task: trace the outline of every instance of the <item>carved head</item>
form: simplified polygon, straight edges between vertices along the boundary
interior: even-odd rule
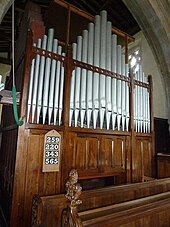
[[[69,176],[70,180],[74,182],[75,183],[77,183],[78,179],[78,175],[77,170],[73,169],[72,169],[69,174]]]

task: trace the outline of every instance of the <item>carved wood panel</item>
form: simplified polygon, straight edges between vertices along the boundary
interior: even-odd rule
[[[130,154],[129,138],[125,136],[113,136],[109,135],[107,136],[103,135],[79,133],[70,133],[69,137],[72,138],[72,143],[71,147],[67,150],[65,155],[71,156],[72,153],[72,163],[70,168],[74,168],[78,170],[79,176],[87,176],[99,174],[111,174],[116,175],[119,171],[119,173],[124,172],[127,166],[126,160],[127,158],[127,153]],[[130,161],[130,157],[129,159],[128,161]]]
[[[102,162],[101,165],[103,169],[103,170],[107,171],[112,169],[112,170],[117,168],[120,169],[120,168],[125,169],[125,164],[126,150],[125,137],[117,137],[113,136],[107,137],[108,136],[103,136],[103,137],[101,140],[101,158]]]
[[[79,175],[94,174],[98,173],[99,171],[99,167],[100,163],[99,158],[99,145],[100,143],[98,135],[97,137],[93,136],[81,134],[76,134],[74,140],[74,146],[72,162],[73,163],[73,167],[78,170],[79,174]]]
[[[151,138],[137,137],[136,136],[132,157],[132,163],[133,173],[132,171],[133,178],[133,182],[137,182],[144,181],[144,178],[147,177],[152,177],[153,173],[152,174],[153,170],[152,170],[154,158],[153,153],[151,147]]]

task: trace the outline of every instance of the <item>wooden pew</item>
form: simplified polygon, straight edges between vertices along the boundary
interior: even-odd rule
[[[98,218],[102,224],[102,220],[107,220],[108,215],[113,221],[114,217],[120,217],[120,222],[122,218],[126,219],[128,217],[122,215],[127,213],[131,214],[132,213],[138,217],[146,213],[146,220],[150,220],[155,213],[150,211],[158,209],[158,213],[161,212],[161,209],[167,213],[169,209],[170,187],[170,178],[155,180],[147,182],[130,184],[126,185],[111,187],[102,188],[94,190],[82,191],[80,198],[82,200],[82,204],[78,205],[78,215],[82,220],[84,226],[89,225],[89,223],[94,224],[91,226],[95,226],[96,218]],[[32,215],[32,226],[39,226],[43,227],[47,226],[54,227],[62,227],[62,222],[63,212],[70,206],[69,199],[68,201],[64,194],[48,196],[36,196],[33,198]],[[152,215],[148,216],[147,211],[152,213]],[[115,211],[113,216],[112,212],[113,209]],[[89,214],[93,216],[89,219]],[[102,216],[99,211],[102,210]],[[147,212],[146,212],[144,212],[146,208]],[[141,220],[136,219],[140,222]],[[92,212],[91,214],[87,212]],[[105,221],[105,226],[107,226]],[[166,216],[165,214],[162,215]]]
[[[170,192],[164,192],[166,193],[161,193],[157,195],[151,196],[118,204],[107,206],[78,213],[82,226],[95,227],[124,227],[122,226],[130,227],[137,226],[135,227],[142,226],[148,227],[152,226],[156,227],[161,226],[170,226]]]

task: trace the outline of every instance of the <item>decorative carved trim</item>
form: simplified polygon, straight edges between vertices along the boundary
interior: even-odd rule
[[[62,216],[62,227],[81,227],[83,226],[81,220],[78,215],[77,208],[78,205],[82,203],[82,201],[78,198],[80,197],[82,188],[78,182],[77,184],[78,178],[78,174],[76,170],[74,169],[72,169],[69,174],[69,178],[67,182],[66,183],[66,190],[67,192],[65,196],[69,201],[70,203],[67,208],[67,209],[64,210]]]

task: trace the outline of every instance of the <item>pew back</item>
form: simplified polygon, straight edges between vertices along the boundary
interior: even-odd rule
[[[89,210],[122,203],[138,199],[142,199],[146,197],[156,195],[170,191],[170,178],[166,178],[168,179],[154,180],[149,182],[137,183],[126,185],[112,187],[108,187],[95,190],[83,191],[82,190],[81,199],[84,202],[78,207],[78,211],[81,212]],[[49,196],[35,196],[33,200],[32,215],[32,226],[39,226],[43,227],[47,226],[54,227],[61,227],[61,219],[63,210],[68,207],[68,202],[63,193],[59,195]]]
[[[160,193],[160,194],[139,199],[118,204],[108,206],[87,211],[79,213],[79,216],[82,222],[83,226],[94,227],[122,227],[124,226],[129,227],[136,226],[134,227],[143,226],[147,227],[154,226],[169,226],[170,222],[170,192]]]

